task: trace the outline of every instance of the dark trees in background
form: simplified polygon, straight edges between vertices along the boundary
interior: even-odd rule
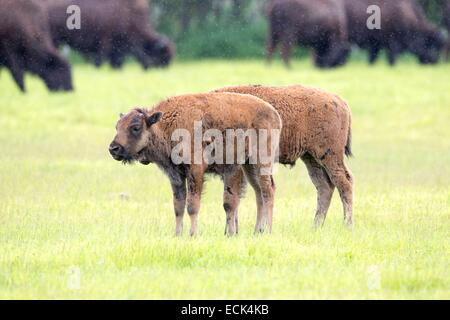
[[[151,0],[152,7],[155,8],[158,15],[156,18],[158,24],[167,27],[171,24],[172,33],[182,33],[189,28],[194,27],[201,26],[210,19],[219,19],[230,18],[231,22],[243,22],[247,18],[246,14],[252,11],[251,13],[262,17],[265,13],[260,9],[264,8],[267,2],[266,0]]]
[[[444,5],[449,0],[418,0],[419,3],[422,7],[426,13],[429,18],[436,23],[437,23],[441,22],[443,14],[443,13],[442,9]]]

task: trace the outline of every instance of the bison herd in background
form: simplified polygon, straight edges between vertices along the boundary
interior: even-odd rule
[[[389,64],[394,65],[399,54],[409,52],[415,55],[422,64],[437,63],[445,44],[445,37],[439,28],[427,19],[423,10],[415,0],[323,0],[319,1],[299,0],[273,0],[269,7],[269,21],[268,56],[269,62],[276,47],[281,45],[281,54],[285,64],[289,66],[290,50],[296,45],[312,47],[314,60],[316,66],[326,68],[339,66],[345,63],[350,53],[350,45],[356,45],[362,49],[368,50],[370,63],[375,63],[381,49],[387,50]],[[380,9],[380,28],[368,29],[367,22],[372,13],[368,8],[375,5]],[[450,0],[444,6],[444,23],[450,31]]]
[[[103,62],[109,62],[113,68],[121,68],[127,55],[133,55],[145,69],[153,66],[157,67],[166,66],[170,63],[174,52],[173,44],[165,37],[155,32],[152,27],[149,20],[150,11],[148,0],[134,0],[130,1],[122,0],[45,0],[48,8],[51,34],[56,46],[67,45],[83,54],[87,60],[92,61],[96,66],[100,66]],[[76,31],[67,29],[67,8],[71,5],[77,5],[82,13],[82,28]]]
[[[30,72],[42,78],[50,91],[73,90],[70,66],[68,62],[59,54],[57,48],[64,44],[81,53],[88,61],[92,61],[97,67],[107,61],[115,68],[121,68],[127,56],[134,56],[146,70],[151,67],[163,67],[168,65],[174,56],[174,45],[165,37],[155,32],[149,21],[150,12],[148,0],[0,0],[0,65],[9,69],[20,90],[25,91],[24,78],[24,72]],[[67,10],[70,5],[76,5],[80,8],[82,28],[69,30],[67,26],[68,14]]]
[[[65,44],[77,51],[97,66],[108,63],[114,68],[122,67],[127,56],[134,56],[145,69],[168,66],[173,58],[175,49],[173,43],[166,37],[156,32],[149,21],[150,11],[149,0],[0,0],[0,66],[8,68],[20,89],[25,92],[24,73],[30,72],[41,77],[51,91],[73,90],[70,65],[58,52],[57,48]],[[415,0],[323,0],[319,1],[301,0],[269,0],[268,6],[269,31],[267,49],[267,56],[270,61],[275,50],[280,46],[282,59],[289,66],[290,52],[294,46],[299,45],[312,48],[314,64],[321,68],[331,68],[346,64],[353,45],[368,51],[370,64],[375,62],[381,50],[386,50],[389,62],[392,66],[400,54],[406,52],[413,53],[421,64],[438,63],[442,51],[449,59],[450,45],[439,28],[427,19],[423,10]],[[69,15],[67,10],[72,4],[80,7],[82,28],[78,29],[68,29],[67,22]],[[370,14],[369,7],[375,5],[381,9],[380,29],[369,29],[366,24]],[[450,32],[450,0],[445,0],[442,10],[444,27]]]

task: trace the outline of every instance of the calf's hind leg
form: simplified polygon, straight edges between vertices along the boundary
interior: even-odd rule
[[[202,194],[204,169],[202,165],[191,165],[187,178],[188,193],[187,196],[187,211],[191,220],[191,224],[190,235],[194,237],[197,233],[198,225],[198,213],[200,208],[201,192]]]
[[[224,182],[223,207],[226,213],[226,220],[225,235],[232,236],[238,233],[237,213],[240,200],[242,172],[239,168],[233,172],[229,173],[225,173],[223,178]]]
[[[256,199],[257,209],[257,217],[254,232],[257,233],[262,233],[264,230],[263,218],[264,212],[263,213],[264,208],[264,204],[258,177],[255,171],[254,167],[248,165],[244,165],[243,168],[245,176],[250,184],[254,190]]]
[[[349,226],[351,226],[353,222],[352,214],[353,196],[353,178],[351,173],[344,163],[343,155],[338,157],[334,154],[330,154],[320,161],[325,168],[328,175],[332,183],[335,185],[339,192],[341,200],[343,204],[344,214],[344,222]]]
[[[315,186],[317,191],[317,207],[315,216],[314,221],[314,227],[318,227],[322,226],[325,220],[331,201],[334,190],[334,186],[327,174],[325,170],[310,154],[306,154],[301,158],[306,166],[311,180]]]
[[[272,232],[273,210],[274,204],[275,184],[272,175],[260,175],[260,185],[264,206],[264,210],[268,227],[268,232],[270,233]]]
[[[267,172],[268,168],[263,168],[250,165],[244,165],[243,167],[246,176],[250,184],[253,188],[255,192],[257,203],[257,219],[255,227],[255,233],[260,233],[264,232],[265,224],[269,225],[268,226],[269,232],[273,231],[272,230],[272,223],[274,200],[275,186],[274,181],[272,175],[262,174],[261,171]]]

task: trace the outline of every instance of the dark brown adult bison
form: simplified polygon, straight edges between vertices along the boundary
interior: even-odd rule
[[[314,61],[317,67],[326,68],[336,67],[345,63],[348,57],[350,50],[347,34],[347,25],[345,12],[338,0],[318,0],[314,1],[306,0],[273,0],[269,5],[269,29],[267,49],[267,57],[270,62],[274,51],[281,43],[281,55],[286,65],[289,66],[290,53],[293,46],[298,45],[310,47],[313,49]]]
[[[126,162],[139,161],[144,164],[154,163],[166,173],[172,186],[177,236],[182,233],[184,211],[187,203],[187,211],[191,219],[191,236],[197,233],[197,221],[205,173],[212,173],[220,175],[224,182],[223,205],[227,215],[226,233],[231,236],[237,232],[237,213],[242,185],[242,169],[252,185],[261,195],[263,201],[257,203],[258,208],[255,232],[263,231],[266,221],[270,231],[275,188],[271,172],[281,126],[281,118],[271,105],[254,96],[231,93],[211,93],[173,97],[160,103],[151,110],[135,109],[121,117],[116,127],[117,133],[108,150],[115,160]],[[241,149],[235,139],[240,136],[244,138]],[[262,153],[267,156],[265,160],[261,157]]]
[[[0,67],[5,67],[9,69],[15,81],[21,90],[25,92],[24,75],[26,71],[37,75],[43,79],[50,91],[66,90],[64,91],[72,90],[71,72],[69,64],[60,56],[56,48],[53,46],[48,24],[47,12],[40,2],[35,0],[0,0]]]
[[[428,21],[422,9],[415,0],[342,0],[346,9],[348,24],[350,41],[356,44],[361,48],[369,50],[369,59],[370,63],[375,63],[381,49],[387,49],[389,64],[394,65],[399,54],[407,51],[413,53],[418,59],[420,63],[425,64],[434,63],[438,62],[444,43],[443,35],[435,25]],[[367,13],[369,6],[377,6],[381,9],[380,22],[380,29],[368,29],[367,22],[372,13]]]
[[[279,151],[279,163],[292,166],[300,158],[305,164],[311,179],[317,190],[317,208],[314,222],[316,226],[320,226],[324,223],[335,187],[338,189],[342,201],[344,212],[344,220],[348,225],[352,225],[353,219],[352,213],[353,201],[353,176],[344,161],[345,155],[351,156],[351,112],[346,102],[337,95],[318,89],[298,85],[283,87],[247,86],[228,87],[217,90],[217,92],[230,92],[253,95],[271,104],[279,114],[283,124],[280,138]],[[260,195],[256,194],[257,200]]]
[[[164,67],[170,63],[174,54],[173,44],[165,37],[155,32],[152,27],[149,20],[150,12],[148,0],[43,0],[48,4],[51,29],[54,42],[57,46],[65,44],[78,51],[89,60],[93,61],[99,67],[104,61],[108,61],[114,68],[120,68],[128,55],[134,56],[145,69],[152,67]],[[79,29],[68,29],[67,24],[68,15],[67,8],[71,5],[77,5],[80,9],[81,25]]]
[[[446,60],[448,61],[450,58],[450,0],[448,0],[444,2],[443,11],[443,24],[445,28],[446,28],[448,33],[448,37],[446,45],[445,52]]]

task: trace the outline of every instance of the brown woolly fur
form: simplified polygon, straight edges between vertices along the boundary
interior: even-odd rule
[[[217,90],[215,92],[233,92],[253,95],[271,104],[279,113],[283,123],[280,139],[280,150],[279,161],[283,164],[294,165],[297,159],[302,159],[306,166],[312,181],[317,188],[318,196],[318,205],[315,220],[316,225],[323,224],[329,207],[334,188],[338,188],[344,208],[344,218],[347,224],[352,225],[352,189],[353,181],[351,172],[346,166],[344,162],[345,155],[351,156],[351,112],[346,102],[337,95],[319,89],[298,85],[283,87],[247,86],[228,87]]]
[[[246,174],[253,187],[261,196],[264,202],[258,202],[258,213],[255,231],[262,232],[266,222],[270,231],[275,188],[271,174],[266,174],[272,169],[273,161],[268,164],[259,160],[253,164],[248,159],[250,145],[247,140],[245,147],[245,164],[223,164],[211,163],[203,159],[203,150],[216,140],[203,141],[200,163],[194,161],[190,163],[174,163],[171,153],[180,141],[173,141],[173,135],[179,128],[189,132],[191,139],[191,159],[195,159],[194,127],[197,121],[201,121],[203,133],[209,129],[218,130],[226,140],[226,130],[266,130],[268,145],[272,146],[272,139],[278,147],[278,136],[273,136],[273,130],[281,131],[281,119],[273,107],[265,101],[250,95],[231,93],[209,93],[179,96],[167,99],[150,110],[134,109],[120,119],[117,125],[117,134],[110,146],[110,152],[115,160],[129,162],[136,160],[144,164],[155,163],[167,174],[172,185],[176,220],[176,234],[180,235],[182,231],[182,221],[185,205],[191,220],[191,236],[197,233],[197,220],[205,172],[219,174],[224,182],[224,208],[227,215],[226,234],[233,235],[238,232],[237,225],[237,212],[243,185],[242,171]],[[233,149],[233,157],[237,160],[237,150]],[[227,152],[224,139],[223,154]],[[258,141],[262,137],[258,134]],[[276,155],[271,153],[271,158]]]

